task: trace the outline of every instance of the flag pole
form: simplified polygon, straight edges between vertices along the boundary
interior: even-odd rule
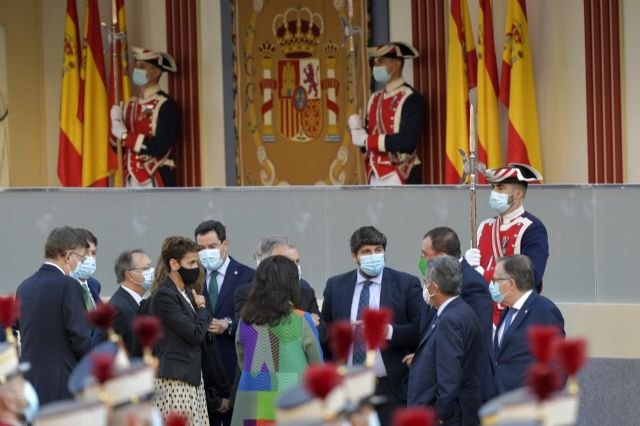
[[[477,147],[475,117],[475,112],[473,103],[470,103],[469,120],[469,157],[470,179],[469,190],[470,188],[470,213],[471,235],[471,248],[477,248],[477,202],[476,185],[478,168],[477,157]]]
[[[114,102],[115,105],[119,105],[121,101],[120,87],[121,65],[119,46],[119,41],[121,37],[124,37],[124,33],[118,32],[118,13],[116,0],[112,0],[112,23],[110,31],[110,35],[112,51],[112,55]],[[115,143],[116,143],[117,169],[114,178],[114,187],[123,187],[124,185],[123,179],[124,173],[123,168],[123,155],[122,140],[117,136]]]

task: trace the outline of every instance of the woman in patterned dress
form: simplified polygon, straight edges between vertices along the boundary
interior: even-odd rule
[[[206,305],[205,298],[197,293],[192,287],[200,273],[198,262],[199,246],[192,240],[182,237],[168,237],[162,245],[162,259],[167,272],[167,277],[153,293],[150,305],[150,313],[157,316],[162,322],[164,329],[164,337],[155,349],[159,362],[156,384],[156,405],[164,417],[171,413],[179,413],[189,417],[191,426],[209,426],[209,421],[202,377],[201,360],[201,345],[205,338],[212,316]]]
[[[236,336],[237,355],[241,374],[237,390],[232,420],[232,425],[259,424],[264,425],[275,424],[275,409],[278,395],[301,381],[303,372],[309,364],[323,362],[317,331],[310,314],[293,308],[299,293],[299,276],[296,264],[284,256],[272,256],[262,261],[257,268],[254,278],[252,290],[246,303],[241,312],[241,319]]]

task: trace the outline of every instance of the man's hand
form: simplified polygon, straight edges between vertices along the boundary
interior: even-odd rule
[[[416,353],[412,353],[407,355],[402,359],[402,363],[404,363],[408,366],[411,366],[411,364],[414,358],[415,354]]]
[[[360,115],[358,114],[354,114],[349,117],[348,121],[349,129],[352,130],[362,129],[362,119]]]
[[[208,331],[212,333],[220,335],[221,334],[228,330],[229,326],[229,324],[227,320],[223,319],[216,319],[214,318],[210,324],[208,328]]]
[[[364,147],[368,136],[367,132],[364,129],[360,128],[359,129],[355,129],[351,130],[351,134],[352,144],[359,147]]]
[[[320,319],[318,315],[314,313],[311,314],[311,315],[313,322],[316,327],[318,327],[320,322]]]

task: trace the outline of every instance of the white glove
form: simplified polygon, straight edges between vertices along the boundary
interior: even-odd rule
[[[479,266],[480,266],[481,256],[480,250],[476,248],[471,248],[466,251],[464,257],[467,262],[471,266],[475,268]]]
[[[358,114],[354,114],[349,117],[348,122],[348,123],[350,130],[362,129],[362,119],[360,115]]]
[[[125,132],[127,132],[127,129],[123,122],[123,116],[122,107],[119,105],[113,105],[110,111],[111,123],[111,133],[114,138],[120,139]]]
[[[366,141],[368,136],[367,132],[364,129],[361,128],[357,129],[351,130],[351,135],[352,143],[356,146],[361,147],[365,147]]]
[[[113,105],[111,108],[110,112],[110,116],[112,121],[123,121],[123,113],[122,106],[120,105]]]

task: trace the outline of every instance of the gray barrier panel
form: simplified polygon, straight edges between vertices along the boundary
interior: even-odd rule
[[[103,284],[103,297],[115,291],[113,261],[122,249],[145,248],[154,260],[158,257],[162,240],[167,236],[177,234],[193,237],[194,227],[203,219],[219,219],[226,225],[232,256],[244,263],[254,265],[252,257],[261,236],[274,233],[287,234],[298,243],[302,259],[303,276],[312,284],[320,298],[327,277],[354,268],[347,242],[351,234],[360,225],[374,225],[387,235],[389,266],[416,274],[422,236],[432,227],[446,225],[456,229],[463,242],[463,251],[468,247],[470,236],[469,224],[468,189],[456,186],[421,186],[400,188],[332,187],[233,188],[144,190],[7,190],[0,192],[0,254],[5,263],[0,292],[10,292],[39,266],[42,259],[44,241],[51,228],[65,224],[87,227],[97,235],[99,242],[97,279]],[[640,231],[634,221],[640,206],[640,186],[561,186],[545,185],[530,187],[525,206],[546,224],[550,238],[550,256],[544,281],[544,294],[558,302],[640,303],[640,289],[632,272]],[[488,186],[478,190],[479,221],[491,215],[487,204]]]

